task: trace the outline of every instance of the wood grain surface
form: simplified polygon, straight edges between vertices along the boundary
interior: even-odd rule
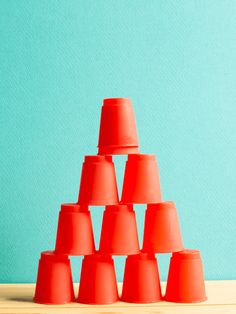
[[[35,284],[0,284],[0,314],[9,313],[13,314],[18,313],[35,313],[39,314],[44,313],[69,313],[97,313],[101,314],[124,313],[138,313],[173,314],[184,314],[188,313],[192,314],[201,313],[227,314],[229,313],[236,314],[236,280],[234,281],[206,281],[206,287],[208,300],[202,303],[192,304],[181,304],[165,302],[165,301],[149,304],[134,304],[119,302],[109,305],[88,305],[76,303],[72,303],[64,305],[50,305],[50,306],[32,303],[34,291]],[[77,294],[78,288],[78,284],[75,284],[75,291]],[[118,284],[119,291],[121,291],[122,284]],[[162,283],[163,292],[165,288],[165,283]]]

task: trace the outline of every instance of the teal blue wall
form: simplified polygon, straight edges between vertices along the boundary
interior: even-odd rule
[[[236,279],[236,255],[235,251],[236,225],[236,199],[235,195],[236,151],[236,2],[212,0],[187,1],[46,1],[16,1],[2,0],[0,6],[0,120],[1,124],[0,255],[0,282],[31,282],[35,280],[39,254],[42,250],[54,248],[58,212],[61,202],[76,202],[80,178],[81,165],[84,154],[96,154],[101,102],[106,97],[130,97],[134,105],[141,149],[145,153],[155,153],[158,157],[164,199],[174,200],[178,209],[185,246],[201,249],[207,279]],[[101,225],[102,208],[91,207],[97,244]],[[166,277],[169,256],[159,256],[162,280]],[[125,157],[115,157],[120,186]],[[136,206],[141,238],[143,222],[144,206]],[[117,258],[116,262],[118,280],[122,280],[124,258]],[[78,280],[81,258],[73,258],[74,279]]]

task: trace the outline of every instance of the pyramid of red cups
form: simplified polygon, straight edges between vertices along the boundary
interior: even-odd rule
[[[113,303],[119,300],[132,303],[148,303],[162,301],[192,303],[206,300],[202,263],[199,250],[184,249],[177,213],[174,202],[162,200],[156,155],[140,153],[133,108],[130,100],[126,98],[112,98],[103,100],[101,115],[98,148],[98,154],[93,156],[85,156],[82,169],[78,202],[70,204],[62,204],[59,214],[55,250],[42,252],[39,262],[34,301],[38,303],[49,304],[60,304],[74,302],[89,304],[106,304]],[[96,251],[89,205],[104,206],[104,210],[99,247]],[[155,254],[172,252],[165,294],[161,289],[157,259]],[[112,155],[129,155],[126,164],[121,199],[118,194],[115,170]],[[69,256],[80,256],[84,256],[82,263],[78,296],[75,297]],[[146,210],[142,248],[139,246],[134,204],[146,204]],[[113,255],[122,255],[126,256],[122,293],[118,294]]]

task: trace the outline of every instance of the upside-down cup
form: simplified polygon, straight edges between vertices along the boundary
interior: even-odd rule
[[[59,216],[57,234],[55,250],[57,253],[61,253],[69,255],[85,255],[94,253],[95,249],[94,238],[91,217],[90,212],[87,206],[81,206],[77,204],[61,204],[61,210]]]
[[[72,276],[70,264],[70,261],[67,255],[57,254],[52,251],[46,251],[41,253],[41,257],[39,261],[38,272],[35,293],[34,302],[44,304],[62,304],[72,302],[75,300],[72,280]]]
[[[78,300],[79,303],[92,304],[108,304],[116,302],[118,299],[118,293],[115,273],[114,262],[110,255],[103,255],[96,253],[97,254],[88,255],[84,257],[82,264],[79,289]]]
[[[179,223],[176,209],[174,203],[170,201],[163,202],[154,204],[148,204],[145,216],[144,232],[143,243],[143,252],[160,253],[170,253],[183,250],[183,245]]]
[[[107,253],[113,255],[122,255],[137,254],[139,251],[139,245],[137,227],[135,213],[132,205],[119,204],[117,205],[107,206],[104,212],[101,232],[100,243],[100,253]]]
[[[95,156],[86,156],[83,164],[80,185],[79,197],[78,202],[81,205],[113,205],[118,203],[118,194],[116,178],[114,164],[112,160],[112,156],[101,156],[97,155]]]
[[[157,162],[155,156],[150,154],[132,154],[134,155],[129,155],[126,164],[124,178],[122,194],[122,203],[132,203],[141,204],[156,203],[161,202],[161,193]]]
[[[205,289],[203,269],[199,250],[182,250],[184,251],[173,253],[171,258],[168,276],[165,298],[166,301],[182,303],[193,303],[202,302],[207,299]]]
[[[110,98],[108,99],[104,99],[101,113],[100,128],[98,146],[98,154],[102,155],[106,155],[129,154],[138,153],[138,141],[135,120],[134,113],[130,99],[126,98]]]
[[[136,255],[132,255],[128,256],[126,260],[124,276],[122,293],[121,300],[125,302],[134,303],[148,303],[157,302],[162,299],[160,281],[158,268],[157,261],[154,254],[140,253]]]

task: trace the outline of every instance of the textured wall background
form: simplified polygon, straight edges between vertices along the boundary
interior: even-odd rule
[[[30,282],[35,281],[39,252],[54,247],[58,211],[61,203],[76,201],[78,192],[83,155],[96,153],[101,101],[104,97],[131,97],[135,110],[140,142],[142,152],[158,154],[163,197],[176,201],[186,247],[199,248],[202,253],[207,279],[236,279],[235,257],[236,217],[235,178],[236,164],[236,90],[235,86],[236,76],[236,1],[203,0],[199,1],[47,1],[2,0],[0,12],[0,58],[1,186],[0,205],[1,209],[0,230],[0,282]],[[103,208],[92,207],[92,212],[97,244],[99,235]],[[169,256],[159,256],[162,280],[166,278]],[[121,183],[125,157],[115,157],[119,183]],[[136,206],[141,239],[142,234],[144,206]],[[81,258],[73,258],[74,279],[78,281]],[[116,258],[118,280],[122,280],[124,258]]]

